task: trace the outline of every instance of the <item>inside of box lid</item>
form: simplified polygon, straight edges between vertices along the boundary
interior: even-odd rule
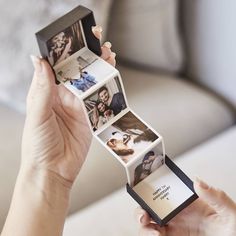
[[[139,183],[132,188],[144,201],[161,219],[163,219],[193,195],[195,195],[184,182],[165,164],[164,164],[151,174]]]

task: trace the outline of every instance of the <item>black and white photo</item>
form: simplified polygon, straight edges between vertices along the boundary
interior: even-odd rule
[[[69,57],[73,54],[75,53],[85,46],[85,44],[82,32],[80,21],[77,22],[71,26],[65,29],[61,32],[56,35],[47,42],[48,50],[49,52],[48,59],[51,65],[54,66],[58,64]]]

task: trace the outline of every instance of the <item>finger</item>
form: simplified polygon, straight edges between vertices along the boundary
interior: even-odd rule
[[[103,46],[101,47],[102,55],[101,53],[101,58],[105,60],[109,59],[109,58],[112,54],[112,53],[111,49],[105,46]]]
[[[112,46],[111,42],[108,41],[104,43],[103,46],[109,48],[110,50]]]
[[[116,59],[116,55],[117,54],[113,53],[111,55],[106,61],[110,64],[115,67],[116,65],[116,61],[115,57]]]
[[[92,31],[96,38],[100,40],[101,42],[102,36],[102,31],[103,31],[101,26],[100,26],[96,25],[98,26],[93,26],[92,29]]]
[[[206,183],[198,178],[196,178],[194,182],[194,188],[199,197],[204,201],[219,214],[223,215],[227,215],[236,211],[236,206],[232,199],[231,199],[221,190],[216,189],[210,186]]]
[[[142,225],[142,226],[146,226],[146,225],[150,224],[151,219],[147,212],[141,208],[139,206],[135,211],[135,217],[138,223]]]
[[[50,66],[49,65],[46,61],[37,57],[33,56],[31,56],[32,62],[35,69],[34,75],[33,78],[27,98],[27,112],[29,112],[33,115],[31,115],[35,121],[36,122],[40,122],[42,118],[42,117],[46,118],[45,116],[49,115],[52,102],[53,98],[52,96],[54,87],[55,85],[55,78]]]
[[[159,231],[157,230],[155,225],[151,224],[149,224],[149,225],[141,227],[139,235],[142,236],[149,236],[147,235],[154,236],[164,236],[164,234],[163,234]]]
[[[79,113],[81,117],[84,113],[81,101],[69,90],[62,84],[61,84],[57,86],[58,90],[58,98],[57,103],[63,106],[65,112],[69,113],[77,118]]]

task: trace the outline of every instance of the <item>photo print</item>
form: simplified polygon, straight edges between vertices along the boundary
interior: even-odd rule
[[[131,187],[132,187],[139,183],[140,182],[156,170],[162,165],[164,164],[164,156],[162,146],[162,142],[160,142],[154,147],[148,151],[144,154],[137,158],[137,160],[130,165],[127,169],[128,180]]]
[[[88,50],[82,54],[77,57],[76,58],[69,61],[65,64],[55,69],[55,72],[59,81],[60,81],[68,85],[76,90],[78,90],[78,94],[81,94],[85,92],[90,88],[99,82],[96,80],[95,75],[93,75],[86,69],[90,64],[96,60],[96,58],[94,54]]]
[[[76,59],[72,58],[67,64],[63,65],[58,68],[54,68],[57,78],[60,82],[64,83],[67,88],[79,96],[88,91],[92,87],[98,83],[106,79],[114,73],[116,69],[103,60],[104,59],[99,58],[93,53],[87,49],[83,54],[79,55]],[[87,57],[83,56],[86,54]]]
[[[48,52],[49,52],[48,59],[50,63],[53,67],[55,71],[56,76],[59,81],[69,84],[73,87],[78,90],[82,93],[86,91],[90,88],[97,83],[95,76],[92,75],[85,69],[97,59],[95,54],[88,50],[84,50],[80,52],[81,49],[85,49],[85,43],[80,20],[71,26],[67,28],[53,37],[47,42]]]
[[[80,21],[79,21],[64,30],[53,37],[47,42],[48,52],[49,52],[48,59],[50,63],[53,67],[66,59],[84,47],[85,47],[85,41],[82,32]]]
[[[115,154],[119,156],[124,163],[127,163],[142,152],[156,140],[158,139],[158,136],[148,127],[141,121],[130,111],[123,116],[118,120],[99,134],[98,136],[103,142],[108,149],[112,150]]]
[[[56,28],[62,28],[61,32],[50,38],[45,42],[47,50],[46,56],[54,71],[56,76],[57,80],[65,84],[66,87],[70,90],[76,95],[81,95],[87,91],[96,84],[102,81],[117,70],[116,69],[100,58],[88,48],[81,20],[77,20],[79,21],[64,29],[63,30],[63,26],[58,23],[54,23]],[[98,47],[100,47],[99,42],[98,43]]]
[[[71,81],[80,79],[81,75],[81,74],[84,70],[85,72],[87,67],[97,60],[97,59],[96,55],[87,49],[88,50],[84,50],[81,52],[77,53],[74,55],[68,60],[62,63],[58,66],[55,66],[54,69],[57,77],[60,81],[65,82],[69,80]]]
[[[111,80],[107,83],[101,87],[95,92],[90,95],[86,98],[85,97],[84,102],[87,112],[93,131],[97,130],[117,115],[123,110],[127,107],[127,106],[124,93],[121,86],[120,81],[118,75]]]

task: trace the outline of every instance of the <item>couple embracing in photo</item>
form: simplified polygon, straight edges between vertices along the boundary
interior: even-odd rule
[[[126,104],[124,96],[122,92],[118,92],[114,94],[111,96],[106,86],[102,86],[98,91],[98,100],[96,101],[96,105],[94,106],[93,115],[93,129],[96,130],[102,125],[115,116],[127,107]]]

